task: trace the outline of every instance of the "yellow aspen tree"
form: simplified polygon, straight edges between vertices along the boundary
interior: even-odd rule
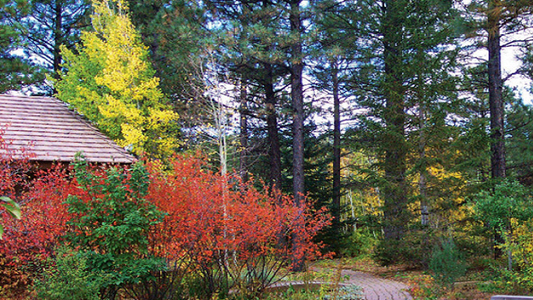
[[[98,0],[93,2],[92,30],[82,32],[81,41],[75,52],[62,47],[65,72],[60,74],[60,78],[55,85],[58,98],[68,103],[88,119],[100,130],[117,142],[120,146],[130,148],[136,154],[144,153],[153,157],[164,157],[170,155],[179,144],[178,136],[179,130],[177,123],[178,116],[168,104],[159,88],[159,78],[155,77],[155,72],[148,60],[148,48],[142,44],[140,35],[133,26],[128,15],[126,3],[122,0],[114,1]]]

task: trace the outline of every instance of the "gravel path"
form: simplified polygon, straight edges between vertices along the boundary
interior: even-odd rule
[[[386,279],[379,278],[367,273],[348,270],[342,270],[342,276],[347,275],[351,278],[343,284],[355,284],[363,289],[366,300],[411,300],[413,299],[406,290],[408,289],[408,286],[402,283]]]

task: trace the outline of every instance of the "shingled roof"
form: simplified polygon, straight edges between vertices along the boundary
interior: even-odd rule
[[[30,160],[46,162],[69,162],[73,160],[76,153],[82,151],[87,161],[98,163],[132,163],[137,159],[123,149],[88,123],[83,117],[68,108],[65,103],[57,99],[49,97],[35,97],[4,95],[0,95],[0,130],[4,130],[2,137],[11,144],[9,146],[13,151],[22,148],[28,148],[31,155]]]

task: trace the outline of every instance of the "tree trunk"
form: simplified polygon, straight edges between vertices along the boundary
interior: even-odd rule
[[[338,70],[337,62],[332,61],[332,88],[334,104],[334,129],[333,134],[334,138],[333,145],[333,191],[332,212],[335,222],[340,222],[340,211],[341,189],[341,144],[340,146],[341,138],[341,132],[340,109],[339,89]]]
[[[420,199],[421,219],[421,225],[424,226],[429,226],[430,222],[429,213],[429,207],[427,199],[427,183],[426,176],[425,172],[421,171],[420,175],[419,184],[419,189],[421,200]]]
[[[304,183],[304,111],[302,78],[303,74],[302,49],[301,41],[293,41],[291,48],[292,57],[291,70],[291,94],[293,110],[293,170],[294,182],[293,191],[297,201],[297,205],[302,204],[303,196],[305,192]],[[300,4],[300,0],[291,1],[291,13],[290,17],[291,31],[298,34],[299,39],[301,36],[301,21],[299,9]]]
[[[290,64],[291,78],[291,93],[293,113],[293,191],[295,199],[295,205],[299,207],[303,205],[305,200],[304,167],[304,111],[302,75],[303,77],[303,60],[302,43],[301,39],[302,35],[302,28],[300,8],[301,0],[292,0],[290,3],[290,22],[291,32],[296,40],[292,42],[291,49],[291,60]],[[293,269],[301,272],[304,268],[304,259],[298,257],[293,263]],[[295,235],[294,240],[294,252],[299,253],[298,248],[301,241],[301,237]],[[303,220],[297,220],[301,223],[300,226],[304,227]]]
[[[62,1],[56,0],[54,10],[54,30],[53,35],[54,33],[53,57],[53,69],[52,78],[59,79],[59,73],[62,58],[61,53],[60,47],[63,43],[62,23],[63,19],[63,15],[62,14],[63,10]]]
[[[419,116],[420,122],[419,154],[419,159],[421,160],[420,175],[419,182],[418,182],[420,197],[421,223],[422,226],[428,226],[430,221],[429,218],[429,209],[427,193],[427,178],[426,149],[426,109],[422,98],[420,101],[420,112]]]
[[[398,16],[395,7],[402,5],[403,1],[393,0],[386,0],[383,5],[384,13],[382,30],[384,50],[384,66],[385,76],[383,88],[383,92],[385,99],[385,105],[383,117],[386,128],[382,140],[385,157],[383,166],[386,182],[382,189],[384,200],[384,239],[389,240],[400,240],[404,234],[407,217],[407,186],[405,177],[406,169],[407,146],[405,136],[405,124],[406,114],[404,110],[404,97],[405,89],[403,85],[401,44],[403,37],[398,28],[404,27],[402,18]]]
[[[500,15],[498,11],[494,6],[494,2],[491,0],[488,15],[488,45],[489,59],[488,66],[489,88],[490,123],[491,131],[491,170],[493,179],[502,178],[506,176],[505,150],[504,137],[504,106],[502,93],[501,58],[500,35]]]
[[[504,106],[502,92],[503,86],[501,72],[501,57],[500,34],[500,12],[494,0],[489,1],[489,9],[487,13],[488,29],[488,47],[489,59],[488,66],[489,88],[490,127],[491,131],[491,171],[492,179],[498,179],[505,178],[506,174],[505,150],[504,137]],[[504,243],[504,237],[499,233],[495,233],[494,254],[495,258],[502,257],[502,251],[498,244]]]
[[[267,114],[267,132],[269,148],[270,178],[270,185],[271,189],[281,189],[281,182],[282,178],[281,171],[281,154],[279,136],[277,114],[276,108],[277,100],[275,96],[274,87],[273,69],[271,64],[265,63],[264,66],[266,72],[266,76],[264,85],[266,110]]]
[[[239,170],[240,176],[244,184],[248,181],[247,154],[248,156],[248,121],[247,90],[247,84],[246,79],[242,78],[241,80],[239,97],[240,103],[240,137],[239,166]]]

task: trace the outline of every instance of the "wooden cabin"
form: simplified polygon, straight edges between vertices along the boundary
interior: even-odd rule
[[[48,168],[53,162],[68,163],[73,162],[76,152],[82,152],[88,162],[99,164],[130,164],[136,161],[136,158],[99,131],[80,115],[69,108],[67,104],[57,99],[50,97],[0,95],[0,136],[5,140],[10,151],[15,151],[13,156],[15,159],[25,157],[20,149],[27,149],[27,153],[31,153],[28,159],[43,168]]]

